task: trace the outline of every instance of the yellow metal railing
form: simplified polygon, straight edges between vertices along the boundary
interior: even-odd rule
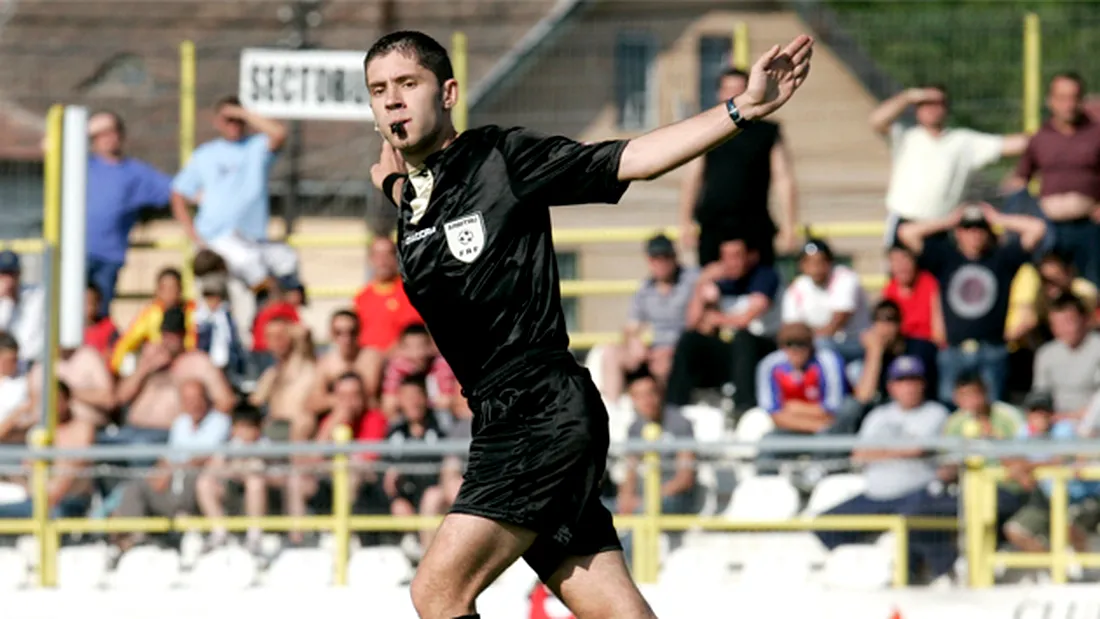
[[[334,534],[333,583],[338,586],[347,586],[350,533],[364,531],[414,531],[438,526],[443,518],[439,516],[360,516],[351,514],[349,459],[345,453],[332,458],[333,514],[296,517],[281,516],[208,518],[184,516],[164,518],[51,519],[48,513],[49,462],[37,458],[32,465],[31,493],[34,503],[33,518],[29,520],[0,520],[0,535],[33,534],[39,545],[38,582],[41,587],[57,587],[57,558],[61,535],[75,533],[151,533],[209,531],[217,526],[233,533],[256,527],[269,531],[325,531]],[[842,530],[893,532],[895,536],[893,585],[906,587],[908,575],[908,531],[913,530],[956,531],[958,522],[953,518],[908,518],[896,515],[804,517],[785,521],[754,521],[684,515],[662,515],[661,510],[661,458],[657,452],[647,452],[642,459],[643,514],[634,516],[616,515],[614,521],[618,529],[631,531],[635,539],[632,570],[641,583],[655,583],[659,575],[659,536],[662,531],[698,530],[736,532]],[[341,425],[334,434],[336,444],[347,445],[353,437],[350,428]],[[660,441],[661,430],[655,423],[644,429],[644,439],[651,442]],[[44,432],[35,432],[29,440],[35,448],[46,446]],[[1100,555],[1094,555],[1096,563],[1100,566]]]

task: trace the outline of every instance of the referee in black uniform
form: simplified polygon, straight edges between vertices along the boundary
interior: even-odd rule
[[[418,32],[396,32],[377,41],[365,58],[366,79],[376,124],[385,139],[381,160],[371,168],[372,182],[398,206],[399,258],[405,289],[465,391],[475,416],[468,466],[458,498],[424,556],[411,587],[414,605],[422,619],[476,618],[476,596],[521,556],[579,619],[641,619],[655,616],[629,577],[611,515],[598,500],[609,444],[607,412],[587,370],[573,361],[562,311],[549,210],[550,206],[617,202],[631,181],[655,178],[693,159],[736,135],[747,123],[770,114],[786,102],[808,74],[813,39],[800,35],[783,50],[777,45],[756,62],[744,94],[696,116],[633,140],[584,144],[562,137],[545,137],[526,130],[488,126],[457,134],[450,113],[459,97],[447,51],[431,37]]]

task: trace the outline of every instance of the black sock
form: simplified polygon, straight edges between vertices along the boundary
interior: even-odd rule
[[[480,615],[476,613],[472,614],[469,614],[454,618],[455,619],[480,619]]]

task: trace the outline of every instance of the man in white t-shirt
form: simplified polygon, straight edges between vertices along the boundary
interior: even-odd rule
[[[847,362],[858,358],[863,354],[859,336],[870,324],[868,304],[857,273],[848,267],[836,264],[831,248],[824,241],[813,239],[805,244],[800,255],[799,264],[800,274],[784,292],[782,304],[782,320],[783,324],[804,323],[814,329],[815,345],[836,350]]]
[[[947,91],[942,85],[929,85],[924,87],[908,89],[881,103],[872,113],[869,120],[873,130],[889,139],[893,163],[886,199],[889,221],[886,243],[892,246],[896,240],[896,226],[903,221],[917,221],[941,218],[962,202],[974,173],[1004,157],[1020,156],[1027,147],[1028,137],[1022,134],[1004,136],[982,133],[971,129],[946,127],[949,108]],[[916,126],[906,127],[897,120],[911,106],[915,106]]]
[[[14,336],[19,345],[19,356],[21,371],[25,371],[31,363],[39,358],[44,347],[46,313],[44,291],[40,286],[27,285],[22,282],[21,262],[19,256],[10,250],[0,251],[0,331],[5,331]]]

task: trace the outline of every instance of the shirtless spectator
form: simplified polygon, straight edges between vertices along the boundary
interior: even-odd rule
[[[259,518],[267,515],[267,478],[264,473],[266,465],[262,459],[249,457],[231,458],[218,454],[211,457],[196,483],[195,493],[201,515],[216,522],[207,541],[207,548],[223,546],[228,539],[228,532],[225,527],[217,522],[225,517],[226,512],[239,513],[252,518]],[[263,414],[251,404],[243,403],[233,412],[230,444],[234,446],[259,444],[265,441],[262,434]],[[251,526],[246,533],[246,545],[254,554],[258,554],[262,538],[262,529]]]
[[[130,480],[123,488],[121,501],[114,514],[118,518],[173,517],[180,515],[194,515],[198,510],[196,495],[196,483],[201,469],[210,458],[206,455],[195,456],[187,453],[186,449],[208,449],[225,443],[229,438],[231,421],[228,415],[212,409],[203,381],[196,379],[187,379],[179,385],[180,413],[172,423],[168,443],[173,453],[159,462],[145,479]],[[130,533],[116,537],[116,542],[124,552],[138,537]]]
[[[186,327],[183,311],[178,306],[165,311],[160,327],[161,333],[159,344],[146,344],[134,373],[120,381],[117,392],[120,404],[129,406],[126,422],[116,433],[101,438],[101,442],[116,443],[162,443],[168,440],[170,429],[180,409],[179,385],[189,380],[197,380],[203,384],[215,410],[228,411],[233,409],[237,398],[224,375],[204,353],[183,350]]]
[[[398,268],[396,246],[388,237],[378,236],[371,243],[368,257],[371,270],[371,279],[355,297],[354,306],[362,328],[358,338],[359,345],[368,351],[367,358],[369,365],[364,376],[368,395],[373,396],[379,392],[385,360],[392,354],[405,327],[423,322],[405,294]]]
[[[102,294],[94,283],[89,283],[86,290],[85,303],[85,325],[83,343],[97,352],[108,362],[119,337],[118,329],[109,315],[100,313]]]
[[[333,443],[335,429],[344,424],[354,430],[359,424],[366,409],[362,379],[355,372],[348,372],[337,377],[333,382],[331,395],[327,396],[329,403],[329,411],[320,424],[313,441],[317,443]],[[330,459],[321,456],[308,455],[292,457],[291,462],[291,472],[286,482],[285,499],[287,516],[300,517],[306,515],[307,503],[318,491],[322,484],[331,485]],[[349,495],[354,496],[361,481],[370,476],[370,470],[364,475],[351,475]],[[299,545],[303,540],[302,532],[292,530],[289,534],[290,544]]]
[[[269,351],[275,359],[275,365],[264,371],[249,399],[250,404],[257,407],[266,407],[265,438],[277,442],[310,440],[317,427],[317,417],[306,408],[315,377],[315,357],[309,331],[281,317],[268,322],[265,329],[265,337]]]
[[[48,506],[52,517],[77,518],[85,516],[91,504],[92,494],[92,476],[87,474],[91,464],[83,460],[59,459],[53,466],[49,476],[47,491]],[[73,416],[69,404],[69,391],[64,383],[59,383],[57,401],[57,424],[52,444],[59,449],[80,449],[90,447],[94,442],[95,430],[92,425]],[[33,517],[33,500],[29,498],[21,502],[0,504],[0,518],[28,519]],[[29,496],[31,489],[28,479],[27,488]]]
[[[145,343],[159,343],[161,334],[161,322],[167,309],[175,307],[182,308],[184,317],[184,345],[187,350],[193,350],[196,344],[196,334],[193,321],[194,303],[182,299],[182,274],[175,268],[165,268],[158,273],[153,300],[145,306],[118,340],[111,357],[110,369],[116,374],[120,373],[124,361],[129,354],[139,352]]]
[[[332,381],[348,372],[355,372],[362,378],[367,390],[367,404],[369,408],[377,402],[378,391],[370,392],[373,367],[370,352],[359,345],[359,337],[361,326],[359,317],[351,310],[341,310],[334,314],[330,322],[331,348],[317,363],[312,391],[306,407],[315,415],[320,415],[332,408],[334,401],[332,390]],[[378,387],[379,383],[375,380],[374,385]]]
[[[106,363],[96,350],[86,345],[76,349],[62,350],[56,368],[57,379],[65,383],[71,391],[71,406],[75,417],[93,424],[97,429],[106,426],[112,419],[117,407],[115,377],[110,373]],[[37,363],[28,374],[27,378],[30,391],[30,406],[32,411],[38,411],[41,393],[42,367]]]
[[[435,348],[429,333],[423,325],[415,324],[407,327],[402,334],[391,361],[387,364],[383,381],[382,408],[388,419],[392,420],[396,418],[398,409],[398,393],[405,378],[416,375],[427,375],[429,402],[432,408],[439,411],[450,411],[457,390],[455,377],[449,366]]]
[[[27,378],[19,374],[18,342],[9,334],[0,331],[0,444],[16,444],[24,442],[25,432],[35,421],[35,408],[32,407],[28,391],[29,387]]]
[[[1100,125],[1083,111],[1084,82],[1078,74],[1067,72],[1055,75],[1050,82],[1046,103],[1051,117],[1030,140],[1009,183],[1009,188],[1017,191],[1006,203],[1006,209],[1014,212],[1029,211],[1033,199],[1027,193],[1026,184],[1037,176],[1041,176],[1039,208],[1054,230],[1055,249],[1071,256],[1080,274],[1094,284],[1100,285],[1100,203]]]

